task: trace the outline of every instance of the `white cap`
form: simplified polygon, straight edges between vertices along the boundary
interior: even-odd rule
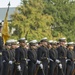
[[[10,39],[5,42],[10,42],[8,43],[12,42],[16,42],[18,41],[14,39]]]
[[[20,40],[25,40],[24,36],[23,38],[20,38]]]
[[[13,40],[10,39],[10,40],[5,41],[9,43]]]
[[[66,44],[71,45],[75,44],[73,43],[75,42],[69,42]]]
[[[57,41],[53,41],[53,43],[57,43]]]
[[[49,40],[49,43],[52,43],[53,41],[54,40]]]
[[[29,42],[31,43],[37,43],[37,40],[33,40],[31,41]]]
[[[59,39],[66,40],[66,38],[64,37]]]
[[[46,40],[47,38],[48,37],[44,37],[43,39],[42,37],[42,40]]]
[[[62,42],[66,42],[66,38],[64,37],[62,38],[60,38],[59,41]]]
[[[13,41],[16,42],[18,41],[14,39]]]

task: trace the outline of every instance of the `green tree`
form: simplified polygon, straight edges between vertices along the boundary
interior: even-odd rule
[[[75,41],[74,34],[75,36],[75,31],[74,33],[75,27],[74,29],[75,25],[75,20],[74,22],[75,16],[75,1],[71,0],[47,0],[46,3],[48,3],[44,6],[46,7],[44,11],[45,15],[46,14],[52,15],[54,19],[54,23],[51,25],[54,27],[54,31],[57,32],[59,32],[61,35],[61,33],[69,39],[73,41]]]
[[[14,36],[16,36],[18,38],[26,36],[24,37],[29,40],[34,39],[38,39],[39,40],[44,37],[46,37],[51,38],[52,34],[51,36],[51,28],[50,27],[54,20],[52,16],[46,13],[46,14],[43,12],[45,8],[45,2],[42,0],[22,0],[21,4],[18,8],[17,6],[15,13],[11,16],[12,20],[12,27],[15,27],[16,29],[15,34],[14,32]]]

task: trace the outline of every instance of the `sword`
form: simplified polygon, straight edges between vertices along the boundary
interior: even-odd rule
[[[65,75],[62,68],[59,67],[61,71],[62,75]]]
[[[45,75],[44,70],[42,68],[43,75]]]

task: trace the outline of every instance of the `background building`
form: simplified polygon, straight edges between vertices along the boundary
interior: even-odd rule
[[[7,8],[0,8],[0,21],[2,21],[3,22],[6,14]],[[15,10],[15,7],[11,7],[9,8],[8,17],[8,21],[11,21],[11,14],[13,14]]]

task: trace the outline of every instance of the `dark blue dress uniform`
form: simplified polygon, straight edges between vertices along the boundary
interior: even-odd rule
[[[69,59],[67,62],[67,71],[66,75],[72,75],[72,74],[74,67],[74,56],[75,54],[73,50],[71,51],[72,50],[68,50],[67,55],[67,59]]]
[[[30,61],[28,63],[28,75],[34,75],[36,68],[37,55],[37,53],[36,49],[29,49],[28,52],[28,58]]]
[[[3,75],[13,75],[14,64],[15,60],[15,55],[14,57],[15,53],[14,55],[15,51],[13,50],[4,50],[3,53]],[[11,63],[10,64],[10,62],[11,62]]]
[[[1,36],[0,37],[0,75],[2,75],[3,67],[3,40]]]
[[[64,75],[66,74],[66,64],[67,54],[67,50],[64,46],[60,46],[57,48],[58,54],[58,58],[61,62],[62,66],[62,72],[63,70]],[[61,75],[61,72],[59,67],[58,70],[58,75]]]
[[[15,57],[15,50],[14,49],[10,49],[9,52],[9,61],[11,61],[11,63],[9,63],[9,75],[13,75],[14,73],[14,69]]]
[[[8,42],[6,42],[5,45],[5,47],[3,51],[3,71],[2,75],[8,75],[9,71],[9,56],[10,52],[9,54],[10,46],[11,44]]]
[[[3,68],[3,64],[2,59],[3,58],[2,53],[2,49],[0,49],[0,75],[2,75]]]
[[[8,75],[9,71],[9,50],[4,50],[3,53],[3,74],[1,75]]]
[[[67,52],[67,70],[66,75],[72,75],[74,68],[75,55],[74,48],[74,43],[73,42],[69,42],[67,46],[68,51]]]
[[[49,71],[49,75],[54,75],[55,72],[56,74],[57,75],[58,73],[58,63],[57,65],[56,61],[58,58],[58,53],[56,49],[57,48],[51,48],[49,51],[49,58],[53,60],[54,61],[50,61],[49,65],[50,67]]]
[[[75,59],[74,62],[74,68],[73,72],[75,73]],[[75,44],[74,46],[74,60],[75,58]]]
[[[27,66],[26,62],[27,56],[27,49],[24,48],[20,46],[20,47],[15,50],[15,55],[16,63],[17,67],[19,64],[21,67],[21,69],[20,74],[23,75],[27,75]],[[19,75],[19,74],[18,73],[18,75]]]
[[[43,70],[45,74],[46,75],[48,75],[48,62],[47,58],[49,57],[49,51],[47,47],[42,46],[38,48],[37,53],[37,59],[41,61],[42,61],[43,66]],[[38,74],[38,75],[42,75],[39,71]]]

